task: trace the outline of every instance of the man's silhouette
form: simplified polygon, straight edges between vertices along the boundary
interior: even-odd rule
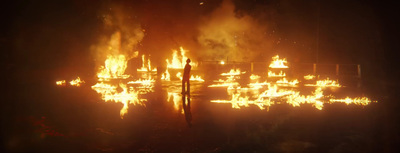
[[[184,68],[182,83],[182,94],[185,95],[185,94],[189,96],[190,96],[190,80],[189,82],[190,76],[191,67],[190,62],[192,61],[188,58],[186,61],[186,64]],[[186,84],[186,88],[187,88],[185,92],[185,82]]]

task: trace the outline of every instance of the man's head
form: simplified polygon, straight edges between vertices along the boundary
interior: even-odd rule
[[[188,58],[186,61],[187,64],[188,62],[188,64],[192,61]]]

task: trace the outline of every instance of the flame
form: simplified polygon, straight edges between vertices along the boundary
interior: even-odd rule
[[[200,77],[202,76],[194,75],[196,76],[192,75],[191,76],[189,79],[191,81],[205,82],[203,81],[205,80]],[[182,73],[180,72],[179,71],[176,75],[176,77],[180,79],[181,80],[183,80]]]
[[[139,84],[145,87],[149,87],[147,88],[153,87],[153,86],[155,82],[155,80],[151,78],[147,79],[141,79],[134,81],[130,81],[126,83],[129,84]]]
[[[220,61],[220,64],[223,65],[226,63],[224,61]]]
[[[240,69],[232,69],[227,73],[222,73],[221,76],[231,76],[238,75],[246,73],[247,72],[241,72]]]
[[[168,70],[168,67],[166,70],[162,75],[161,80],[170,81],[170,74]]]
[[[177,50],[173,50],[172,59],[170,63],[169,59],[166,59],[167,64],[167,68],[178,69],[183,69],[185,67],[186,61],[189,58],[185,55],[187,51],[188,50],[184,50],[183,47],[180,47],[180,55],[178,55],[178,51]],[[191,64],[192,68],[197,66],[197,63],[192,61]]]
[[[151,66],[151,62],[149,58],[147,60],[147,65],[146,67],[145,56],[143,53],[142,58],[142,67],[139,69],[136,70],[142,72],[146,72],[153,71],[153,72],[157,71],[157,68],[152,68]]]
[[[215,80],[216,84],[209,85],[208,87],[227,87],[227,94],[231,96],[231,100],[210,100],[214,103],[228,103],[232,105],[232,108],[239,109],[242,107],[248,107],[251,105],[255,105],[261,109],[269,108],[269,106],[283,102],[297,108],[303,104],[310,104],[317,109],[322,110],[325,103],[342,102],[348,104],[367,105],[371,103],[371,100],[365,97],[349,98],[349,97],[342,99],[335,99],[333,95],[325,96],[323,92],[324,87],[342,87],[337,81],[331,80],[328,78],[324,80],[319,80],[314,84],[306,84],[303,86],[313,86],[318,87],[308,95],[300,95],[300,92],[295,90],[296,88],[289,89],[288,87],[296,87],[300,82],[296,79],[290,81],[285,78],[286,75],[281,69],[278,75],[269,69],[268,73],[268,77],[284,77],[274,82],[269,82],[265,81],[260,83],[258,82],[246,84],[249,87],[241,87],[239,83],[236,80],[242,72],[237,69],[233,69],[226,73],[222,73],[221,76],[225,76],[226,79]],[[286,59],[279,59],[279,56],[275,56],[269,68],[289,68],[285,65]],[[306,80],[311,80],[316,77],[313,75],[307,75],[303,77]],[[250,77],[251,80],[259,79],[260,77],[252,74]],[[281,89],[281,86],[286,87]]]
[[[285,58],[281,59],[279,59],[279,55],[275,55],[277,56],[272,57],[272,60],[270,65],[268,66],[271,68],[287,68],[289,67],[285,65],[287,62]]]
[[[260,78],[260,76],[252,74],[251,74],[250,78],[251,80],[255,80]]]
[[[268,71],[268,77],[285,77],[286,75],[287,74],[282,71],[279,72],[279,74],[274,73],[276,72]]]
[[[114,55],[109,55],[106,60],[105,62],[105,66],[101,66],[100,69],[100,70],[97,74],[98,79],[99,77],[99,81],[104,81],[112,79],[116,79],[120,78],[125,79],[129,77],[129,75],[124,74],[125,71],[127,67],[127,61],[125,56],[123,55],[118,55],[112,56]]]
[[[84,81],[79,78],[81,77],[78,77],[78,78],[69,82],[71,84],[69,85],[80,87],[81,84],[86,82],[84,82]],[[64,82],[65,84],[65,79]]]
[[[315,75],[313,75],[310,74],[303,77],[305,78],[303,79],[307,80],[311,80],[315,78]]]
[[[276,81],[276,83],[280,86],[293,86],[293,87],[297,85],[297,84],[300,82],[296,79],[292,81],[288,81],[286,78],[282,78],[282,79]]]
[[[341,86],[337,81],[331,80],[328,78],[324,80],[320,80],[316,81],[316,84],[305,84],[305,86],[309,86],[324,87],[341,87]]]
[[[66,80],[59,80],[61,81],[56,81],[56,85],[61,86],[65,86],[66,84]]]

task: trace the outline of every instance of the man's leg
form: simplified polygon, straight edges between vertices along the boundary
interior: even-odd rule
[[[187,81],[187,95],[190,96],[190,81]]]
[[[181,94],[185,94],[185,82],[186,81],[182,80],[182,90]]]

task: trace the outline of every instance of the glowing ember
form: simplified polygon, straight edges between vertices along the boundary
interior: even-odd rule
[[[279,55],[275,55],[277,56],[272,57],[272,60],[270,65],[268,66],[271,68],[287,68],[289,67],[285,65],[287,62],[285,58],[281,59],[279,59]]]
[[[274,73],[276,72],[268,71],[268,77],[285,77],[286,75],[287,74],[282,71],[281,70],[279,74]]]
[[[305,78],[303,79],[307,80],[311,80],[315,78],[315,76],[310,74],[303,77]]]
[[[61,81],[56,81],[56,85],[61,86],[65,86],[66,84],[66,80],[59,80]]]
[[[86,83],[84,81],[79,78],[81,77],[78,77],[78,78],[69,82],[70,84],[70,85],[79,87],[82,83]],[[64,82],[65,84],[65,79]]]

